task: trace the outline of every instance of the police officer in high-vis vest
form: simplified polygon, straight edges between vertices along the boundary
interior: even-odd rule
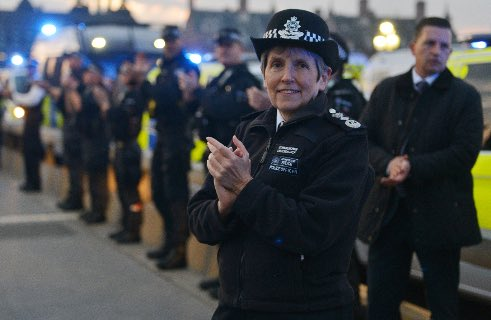
[[[187,93],[185,97],[191,97],[189,103],[197,102],[200,106],[197,113],[197,129],[201,140],[206,141],[206,136],[212,136],[225,145],[230,142],[236,127],[240,121],[241,117],[255,111],[248,101],[247,90],[252,87],[261,88],[261,81],[249,71],[247,64],[243,60],[244,45],[240,32],[234,28],[221,28],[215,39],[215,58],[225,67],[218,76],[212,79],[205,88],[199,88],[198,79],[189,77],[180,83],[181,89]],[[208,151],[202,156],[206,160],[208,156]]]
[[[148,258],[158,260],[157,265],[160,269],[168,269],[183,268],[187,265],[186,258],[186,243],[189,236],[186,207],[189,195],[187,174],[190,169],[190,151],[192,147],[192,139],[190,129],[190,120],[195,110],[189,110],[187,105],[182,98],[182,93],[178,85],[178,74],[200,73],[198,67],[186,58],[183,50],[180,30],[175,26],[166,26],[163,31],[163,37],[165,44],[162,56],[157,67],[149,72],[148,81],[143,88],[150,98],[149,107],[151,113],[156,121],[157,139],[153,154],[151,166],[151,185],[153,201],[164,221],[165,236],[162,246],[156,250],[148,252]]]
[[[26,74],[18,74],[14,77],[10,87],[11,93],[11,97],[14,103],[24,108],[25,112],[24,121],[24,126],[22,134],[22,152],[24,164],[25,176],[25,182],[20,186],[20,190],[24,192],[36,192],[41,191],[41,186],[40,165],[45,153],[41,140],[40,129],[42,118],[42,114],[41,107],[46,96],[46,92],[41,83],[35,80],[37,72],[37,62],[33,60],[29,60],[27,67]]]

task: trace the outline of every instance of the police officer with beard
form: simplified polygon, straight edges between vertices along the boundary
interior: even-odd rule
[[[157,266],[161,269],[173,269],[186,267],[186,243],[189,236],[186,207],[189,196],[187,175],[190,169],[190,151],[192,147],[192,140],[190,126],[190,120],[195,111],[188,109],[188,105],[183,100],[182,93],[178,84],[178,75],[183,74],[199,74],[199,68],[186,58],[183,50],[180,31],[177,26],[166,26],[163,31],[163,37],[165,44],[159,66],[149,72],[146,83],[143,88],[150,98],[149,107],[151,113],[156,121],[157,139],[153,154],[151,166],[151,185],[153,201],[164,221],[165,229],[165,238],[162,246],[156,250],[147,253],[148,258],[158,260]]]
[[[140,227],[142,223],[142,213],[143,207],[138,188],[141,177],[141,149],[137,142],[137,138],[141,129],[141,121],[144,108],[144,100],[140,88],[139,76],[130,62],[122,65],[120,72],[120,79],[125,88],[121,101],[115,101],[115,105],[109,109],[108,116],[112,137],[115,142],[115,156],[113,164],[115,173],[119,200],[122,210],[121,223],[122,227],[120,231],[110,234],[110,238],[121,244],[136,243],[140,242]]]

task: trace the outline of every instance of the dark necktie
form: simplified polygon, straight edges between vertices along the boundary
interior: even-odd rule
[[[430,86],[426,81],[422,80],[423,81],[419,81],[416,85],[416,89],[420,94],[422,93]]]
[[[283,126],[284,122],[285,121],[281,121],[278,125],[277,128],[277,132],[279,128]]]

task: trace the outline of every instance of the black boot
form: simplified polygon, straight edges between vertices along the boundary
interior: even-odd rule
[[[142,217],[141,204],[138,204],[138,206],[134,205],[130,206],[129,210],[127,212],[126,219],[124,219],[125,224],[124,226],[125,232],[119,237],[115,240],[120,244],[127,244],[138,243],[141,241],[140,232],[140,227],[142,223]],[[133,209],[134,206],[137,209]]]
[[[181,244],[171,249],[167,255],[156,263],[157,268],[164,270],[181,269],[187,267],[186,252],[186,244]]]
[[[80,216],[80,219],[84,221],[87,224],[92,225],[90,224],[95,224],[104,223],[106,220],[105,216],[103,214],[95,212],[89,211],[84,213]]]
[[[41,191],[41,187],[39,185],[35,185],[31,183],[27,183],[27,182],[19,186],[19,190],[23,192],[29,193],[30,192],[39,192]]]
[[[123,233],[118,236],[115,240],[118,244],[132,244],[139,243],[141,240],[139,233],[127,231],[124,231]]]
[[[67,199],[61,201],[57,203],[57,207],[64,211],[81,210],[83,209],[83,205],[81,200],[79,198],[78,200],[74,199],[66,198]]]
[[[157,260],[162,259],[167,256],[167,254],[171,251],[171,247],[170,246],[162,245],[162,246],[154,250],[148,251],[147,254],[147,258]]]
[[[220,299],[219,298],[219,292],[220,288],[218,285],[217,287],[213,287],[208,289],[208,293],[210,296],[212,298],[216,300]]]
[[[199,288],[203,290],[207,290],[215,287],[219,287],[219,278],[217,277],[215,278],[213,278],[205,279],[199,282]]]
[[[111,232],[108,236],[109,238],[115,240],[120,237],[125,233],[125,230],[123,229],[120,230],[112,233]]]

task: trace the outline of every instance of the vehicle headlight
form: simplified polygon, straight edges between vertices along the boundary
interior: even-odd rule
[[[14,117],[18,119],[22,119],[25,115],[25,110],[21,107],[17,106],[13,109],[12,113],[13,112]]]

